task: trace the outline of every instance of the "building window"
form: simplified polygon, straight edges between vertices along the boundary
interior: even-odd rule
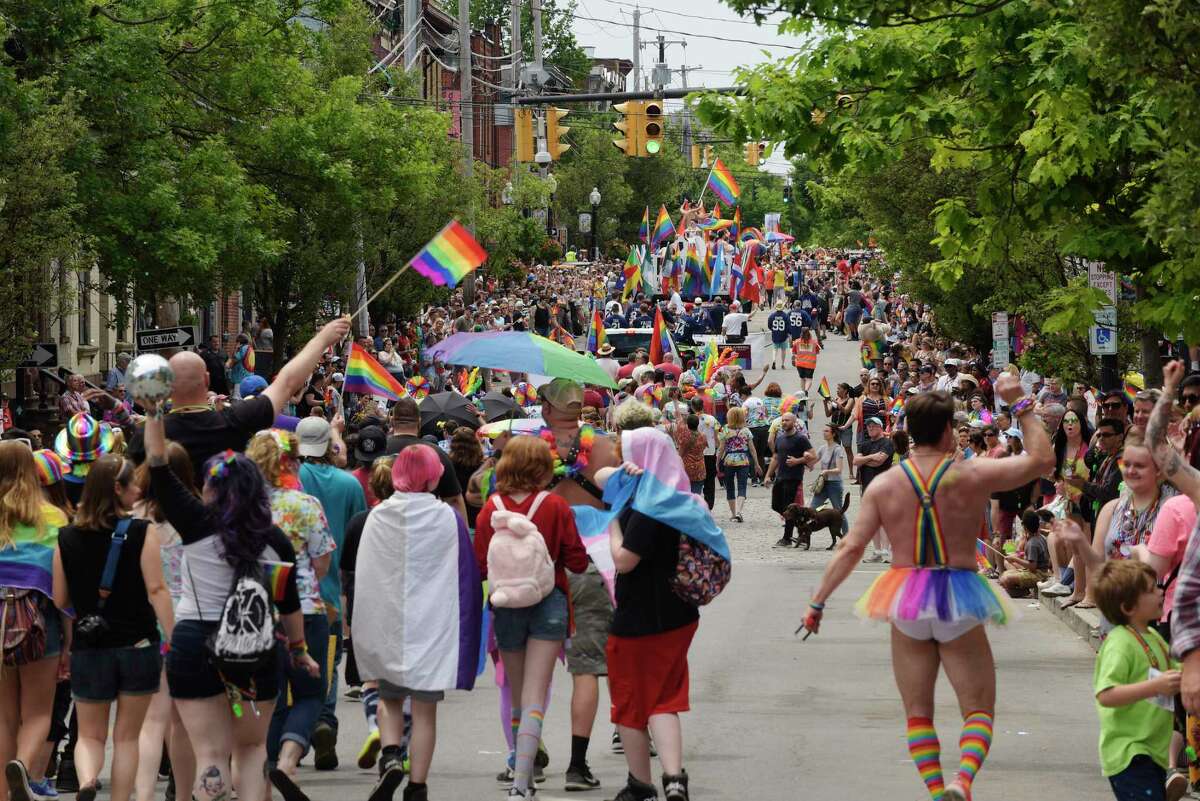
[[[78,276],[78,345],[92,345],[91,331],[92,315],[90,288],[90,277],[87,271],[79,271]]]

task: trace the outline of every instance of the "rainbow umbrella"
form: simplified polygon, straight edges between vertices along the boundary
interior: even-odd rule
[[[548,339],[528,332],[493,331],[474,333],[458,333],[433,346],[428,353],[428,358],[440,360],[446,364],[473,366],[571,379],[581,383],[610,387],[616,387],[611,378],[590,356],[578,353]]]

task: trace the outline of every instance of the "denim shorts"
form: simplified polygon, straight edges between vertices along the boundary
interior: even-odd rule
[[[166,661],[167,678],[171,697],[178,699],[202,699],[225,694],[225,686],[216,669],[210,664],[206,647],[207,638],[217,627],[217,622],[203,622],[195,620],[182,620],[177,622],[172,634],[171,645]],[[272,663],[253,676],[257,700],[274,700],[279,692],[279,681],[276,664]],[[277,651],[276,658],[281,658],[282,645]]]
[[[71,688],[73,697],[78,701],[89,702],[112,702],[120,695],[152,695],[159,690],[162,663],[158,643],[152,643],[145,646],[73,650],[71,654]]]
[[[568,604],[566,594],[556,587],[549,595],[534,606],[518,609],[493,607],[494,619],[493,625],[498,647],[501,651],[521,651],[529,639],[552,641],[566,640],[568,632]]]
[[[46,646],[43,658],[58,657],[62,652],[64,641],[62,615],[50,598],[42,595],[39,598],[39,606],[45,624],[46,636]]]

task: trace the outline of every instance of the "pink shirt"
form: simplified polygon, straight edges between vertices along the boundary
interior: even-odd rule
[[[1169,560],[1168,576],[1182,563],[1189,539],[1197,521],[1197,512],[1191,498],[1185,495],[1177,495],[1164,502],[1156,518],[1152,533],[1147,545],[1149,552]],[[1176,582],[1172,581],[1165,594],[1163,620],[1166,620],[1172,611]]]

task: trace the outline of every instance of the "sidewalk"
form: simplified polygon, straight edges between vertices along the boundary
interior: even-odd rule
[[[1065,626],[1074,632],[1095,651],[1099,649],[1101,642],[1100,628],[1102,617],[1097,609],[1080,609],[1074,606],[1064,609],[1061,605],[1066,597],[1047,596],[1038,591],[1038,601],[1042,607],[1063,622]]]

